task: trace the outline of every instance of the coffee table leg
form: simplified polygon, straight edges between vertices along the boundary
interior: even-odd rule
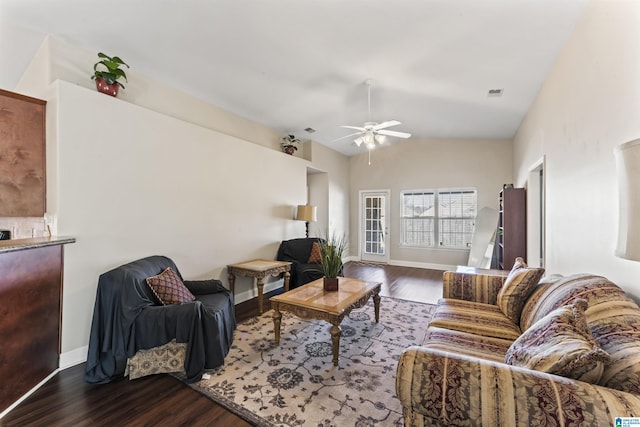
[[[380,305],[381,298],[379,294],[375,294],[373,297],[374,302],[375,318],[376,323],[379,323],[379,319]]]
[[[258,304],[259,314],[263,314],[263,297],[264,279],[262,278],[257,278],[258,298]]]
[[[338,361],[339,357],[341,330],[338,324],[333,324],[330,330],[331,337],[332,341],[333,365],[338,367]]]
[[[274,310],[273,317],[274,327],[275,345],[279,345],[280,340],[281,324],[281,320],[282,316],[277,305],[273,306],[273,302],[272,305]]]

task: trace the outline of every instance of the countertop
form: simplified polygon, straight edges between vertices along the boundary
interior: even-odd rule
[[[3,253],[23,250],[63,244],[75,243],[76,239],[72,237],[56,236],[49,237],[41,237],[20,239],[0,240],[0,254]]]

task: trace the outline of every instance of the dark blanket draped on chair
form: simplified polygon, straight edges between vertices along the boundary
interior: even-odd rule
[[[278,249],[277,258],[278,261],[287,261],[292,262],[290,284],[290,288],[295,288],[315,280],[324,276],[322,265],[318,262],[310,264],[309,260],[314,242],[324,242],[324,240],[319,238],[298,238],[282,241]]]
[[[231,345],[236,324],[233,296],[218,280],[183,281],[196,298],[194,302],[164,306],[160,304],[146,282],[146,278],[157,275],[169,266],[182,278],[173,261],[165,256],[151,256],[119,267],[101,275],[99,279],[89,344],[85,381],[92,383],[105,383],[124,376],[127,360],[139,350],[157,347],[175,339],[177,343],[187,343],[186,356],[184,366],[188,383],[200,380],[204,369],[211,369],[222,365]]]

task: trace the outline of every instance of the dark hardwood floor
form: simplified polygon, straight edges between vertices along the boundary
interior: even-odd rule
[[[81,364],[60,372],[34,393],[0,420],[0,426],[198,426],[251,426],[248,423],[171,376],[164,374],[150,376],[130,381],[126,379],[102,385],[88,384],[83,381],[85,364]],[[347,263],[344,270],[345,276],[359,278],[363,280],[383,282],[380,295],[434,304],[442,295],[442,271],[373,264]],[[239,321],[258,315],[257,299],[236,305],[236,316]],[[279,292],[275,290],[269,297]]]

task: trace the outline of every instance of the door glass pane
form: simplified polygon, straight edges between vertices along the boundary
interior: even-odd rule
[[[378,196],[365,196],[365,237],[366,239],[364,247],[367,254],[381,255],[385,255],[384,238],[383,230],[385,226],[384,221],[384,197]]]

